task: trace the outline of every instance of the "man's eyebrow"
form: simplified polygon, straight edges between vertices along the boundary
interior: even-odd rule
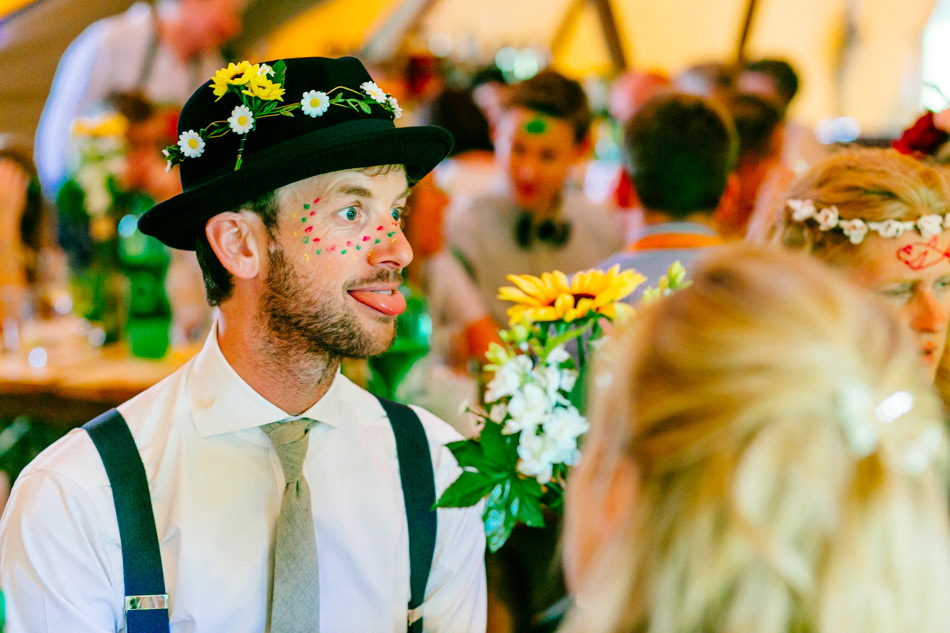
[[[335,189],[334,193],[340,194],[346,196],[352,196],[366,198],[372,198],[373,196],[371,191],[362,186],[349,183],[342,183],[339,187]]]

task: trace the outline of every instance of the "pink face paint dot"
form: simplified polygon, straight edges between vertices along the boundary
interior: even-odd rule
[[[321,241],[319,237],[318,237],[314,238],[315,243],[316,242],[320,242]]]
[[[312,224],[311,226],[308,226],[304,231],[305,233],[309,233],[312,232],[313,228]]]
[[[315,211],[311,211],[310,216],[314,216],[315,215]]]
[[[381,225],[379,226],[378,226],[376,230],[378,231],[382,231],[384,227]]]
[[[316,204],[320,201],[321,197],[320,199],[319,197],[314,199],[312,204]]]
[[[365,242],[370,240],[369,236],[365,236],[361,239]]]
[[[329,250],[331,251],[334,251],[336,247],[335,243],[333,246],[332,244]]]
[[[351,247],[352,243],[351,241],[347,241],[346,245]]]

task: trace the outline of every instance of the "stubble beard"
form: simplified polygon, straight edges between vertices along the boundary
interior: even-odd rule
[[[337,360],[341,358],[367,358],[384,353],[392,346],[396,336],[395,319],[379,318],[380,322],[389,325],[383,332],[372,332],[363,327],[358,316],[345,306],[340,309],[333,307],[329,301],[321,301],[305,288],[292,266],[287,262],[282,249],[276,248],[271,250],[267,282],[261,301],[261,313],[265,329],[278,350],[295,354],[304,354],[328,360]],[[383,271],[376,277],[354,283],[353,287],[369,283],[402,280],[398,271]]]

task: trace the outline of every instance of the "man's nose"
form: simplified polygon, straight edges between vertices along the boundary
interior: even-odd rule
[[[401,227],[394,223],[384,227],[380,232],[379,243],[372,246],[368,254],[368,260],[371,265],[378,266],[384,266],[395,269],[405,268],[413,259],[412,249]]]

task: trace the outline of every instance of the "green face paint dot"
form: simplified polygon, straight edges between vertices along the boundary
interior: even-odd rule
[[[316,252],[317,255],[320,255],[321,253],[321,249],[317,249]]]
[[[389,232],[388,235],[388,237],[392,237],[394,234],[394,232]]]
[[[302,242],[306,244],[309,243],[309,239],[308,237],[304,237]]]
[[[547,122],[541,118],[533,118],[524,125],[524,130],[530,134],[540,135],[538,134],[544,134],[548,128]]]
[[[341,249],[341,254],[344,254],[345,255],[347,251],[348,250],[344,249],[342,251]]]
[[[301,221],[304,222],[308,221],[307,220],[307,218],[305,217],[301,217]]]
[[[303,207],[305,209],[309,209],[310,207],[310,205],[308,204],[304,204]]]
[[[360,245],[357,245],[356,248],[356,250],[360,250],[361,249]]]
[[[377,244],[381,243],[380,242],[379,238],[378,240],[377,238],[374,243]]]

